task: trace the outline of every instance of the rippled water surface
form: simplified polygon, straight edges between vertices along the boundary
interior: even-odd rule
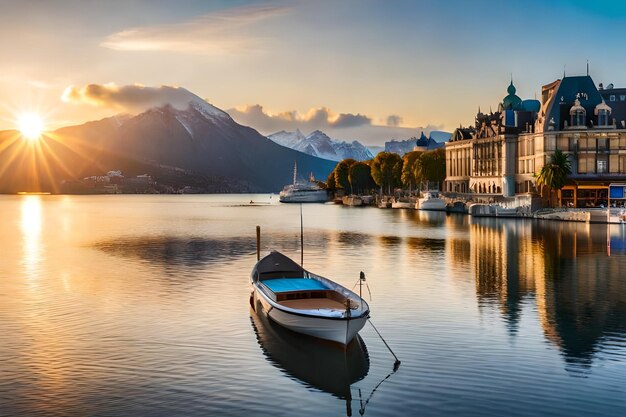
[[[299,260],[299,206],[278,204],[268,195],[225,196],[0,196],[0,416],[63,415],[97,416],[118,415],[332,416],[363,413],[367,416],[419,415],[424,416],[626,416],[626,226],[615,226],[472,218],[438,213],[319,205],[304,205],[305,267],[351,288],[364,270],[371,290],[372,320],[403,363],[393,374],[393,359],[369,324],[347,351],[289,333],[250,309],[248,276],[255,261],[255,225],[262,226],[262,251],[276,249]]]

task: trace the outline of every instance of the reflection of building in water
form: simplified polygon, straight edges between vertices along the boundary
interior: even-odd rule
[[[542,267],[541,257],[533,256],[532,240],[528,238],[530,223],[522,222],[510,222],[500,223],[495,219],[482,219],[470,226],[470,242],[472,267],[475,273],[476,287],[479,305],[497,303],[506,320],[511,332],[515,332],[520,318],[522,300],[534,292],[534,280],[535,272]]]
[[[554,229],[541,230],[537,237],[544,248],[544,257],[547,259],[545,273],[537,276],[537,305],[545,335],[553,343],[559,347],[567,363],[587,367],[591,365],[593,355],[603,348],[602,344],[606,337],[614,336],[622,338],[626,335],[626,283],[620,270],[624,266],[617,262],[609,262],[601,247],[607,235],[601,236],[604,227],[590,228],[576,225],[562,226],[558,234]],[[557,252],[557,248],[561,248],[561,253]]]
[[[522,312],[523,301],[534,294],[538,314],[546,338],[560,349],[567,363],[588,366],[604,339],[613,335],[622,339],[626,336],[626,282],[619,270],[625,266],[623,261],[607,262],[606,252],[601,246],[606,244],[606,231],[604,227],[564,223],[502,222],[495,219],[482,219],[470,226],[471,262],[475,276],[478,301],[480,306],[492,304],[498,306],[508,324],[510,331],[514,333]]]

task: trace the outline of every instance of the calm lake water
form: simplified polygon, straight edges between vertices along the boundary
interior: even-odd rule
[[[262,251],[276,249],[299,260],[299,206],[276,204],[277,195],[230,196],[0,196],[0,416],[64,415],[96,416],[121,415],[162,416],[337,416],[362,412],[367,416],[620,416],[626,414],[626,227],[518,220],[474,219],[466,216],[410,211],[318,205],[304,205],[305,267],[351,288],[364,270],[371,292],[372,320],[403,363],[393,374],[393,358],[369,324],[360,332],[362,338],[345,351],[292,334],[256,315],[250,308],[248,276],[255,262],[255,225],[262,226]],[[272,204],[249,205],[250,200]]]

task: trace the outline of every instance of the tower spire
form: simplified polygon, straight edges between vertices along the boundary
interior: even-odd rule
[[[587,76],[589,76],[589,60],[587,60],[586,67],[587,72]]]

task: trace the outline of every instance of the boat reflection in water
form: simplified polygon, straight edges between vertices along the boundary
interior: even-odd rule
[[[350,386],[366,377],[369,371],[370,362],[368,352],[362,339],[358,334],[346,347],[334,343],[293,332],[269,320],[263,311],[261,303],[257,301],[250,312],[252,324],[259,344],[270,363],[282,370],[295,380],[317,389],[331,394],[340,399],[346,400],[346,411],[348,416],[352,415],[351,404],[352,398]]]

